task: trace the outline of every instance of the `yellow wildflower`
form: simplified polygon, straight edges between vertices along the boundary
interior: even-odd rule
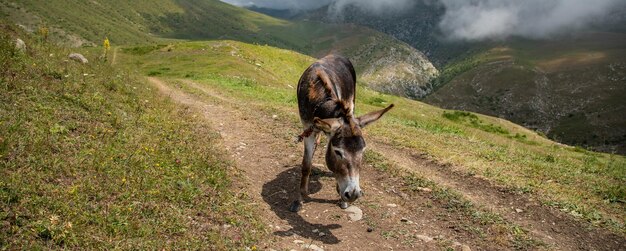
[[[110,42],[108,38],[109,37],[105,37],[103,44],[103,46],[105,50],[109,50],[110,48]]]

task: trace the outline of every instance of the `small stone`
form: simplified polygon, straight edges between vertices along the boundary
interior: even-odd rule
[[[471,251],[471,248],[467,245],[463,244],[461,247],[461,250],[464,251]]]
[[[433,240],[433,238],[425,235],[416,235],[415,237],[425,242],[429,242]]]
[[[424,187],[418,187],[417,190],[425,192],[432,192],[432,189]]]
[[[319,232],[319,229],[313,229],[312,232],[315,233]]]
[[[387,203],[387,207],[393,208],[397,207],[397,205],[392,203],[388,204]]]
[[[350,206],[345,209],[344,210],[349,213],[348,214],[349,219],[354,222],[362,219],[363,214],[361,209],[353,205],[351,206]]]
[[[76,53],[70,53],[68,57],[73,60],[84,64],[88,63],[88,61],[82,54]]]
[[[227,229],[231,227],[231,225],[229,224],[224,224],[222,227],[225,229]]]
[[[300,240],[294,240],[293,243],[296,244],[304,244],[304,241]]]
[[[521,213],[524,211],[521,209],[516,208],[515,210],[517,213]]]
[[[374,229],[372,227],[368,227],[367,230],[367,232],[373,232]]]
[[[318,235],[321,237],[325,236],[327,234],[323,232],[320,232]]]
[[[24,41],[18,38],[16,40],[16,49],[21,52],[24,52],[26,50],[26,46]]]
[[[272,115],[272,119],[277,119],[278,117],[278,115]]]
[[[301,248],[317,251],[324,251],[324,249],[323,249],[318,246],[314,244],[305,244],[301,246],[303,247]]]
[[[314,167],[319,169],[323,169],[326,167],[322,164],[318,164],[316,163],[311,165]]]
[[[408,219],[403,217],[401,218],[401,222],[408,222]]]

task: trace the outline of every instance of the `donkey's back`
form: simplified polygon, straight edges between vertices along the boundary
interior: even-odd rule
[[[352,64],[347,58],[340,56],[331,54],[313,63],[310,67],[306,69],[299,81],[297,93],[300,116],[303,124],[307,126],[312,124],[315,117],[322,119],[331,118],[338,118],[349,114],[352,115],[354,108],[356,81],[356,76],[354,68]]]

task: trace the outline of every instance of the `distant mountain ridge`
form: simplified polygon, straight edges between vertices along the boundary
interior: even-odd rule
[[[230,39],[249,43],[266,44],[295,51],[317,57],[330,53],[340,53],[352,59],[363,82],[378,90],[385,90],[403,96],[416,97],[428,90],[427,84],[438,75],[438,71],[423,54],[412,47],[385,34],[365,27],[349,24],[328,24],[310,21],[290,21],[276,18],[214,0],[190,0],[186,1],[164,0],[146,1],[98,0],[77,2],[68,0],[46,1],[25,0],[17,3],[0,1],[0,13],[34,32],[43,24],[51,29],[51,38],[60,41],[71,41],[70,46],[92,46],[101,44],[104,37],[108,37],[113,45],[145,43],[166,43],[173,39],[196,40],[219,39]]]
[[[567,36],[563,36],[542,40],[530,40],[515,37],[500,41],[465,42],[445,40],[438,26],[445,9],[435,1],[416,1],[412,7],[400,12],[381,15],[368,12],[354,5],[347,5],[341,15],[332,15],[328,6],[299,15],[299,19],[317,20],[330,23],[351,23],[366,26],[388,34],[423,52],[440,70],[439,76],[430,82],[427,89],[416,98],[449,109],[468,110],[505,118],[541,132],[558,141],[569,144],[585,146],[598,150],[626,154],[626,101],[626,78],[626,9],[616,8],[606,15],[604,22]]]

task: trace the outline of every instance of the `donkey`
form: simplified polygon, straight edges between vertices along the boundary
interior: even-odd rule
[[[290,211],[296,212],[301,209],[304,200],[308,195],[308,185],[312,167],[312,158],[319,141],[320,132],[324,132],[328,138],[328,143],[325,158],[327,167],[333,172],[336,182],[336,189],[340,197],[340,206],[343,210],[348,207],[348,202],[352,202],[363,195],[359,183],[359,172],[362,164],[363,152],[366,145],[360,129],[377,120],[393,107],[393,104],[384,109],[366,114],[360,117],[354,117],[356,78],[354,67],[347,58],[335,55],[328,55],[314,63],[305,70],[299,81],[297,89],[297,95],[300,118],[305,131],[299,136],[299,141],[304,140],[304,154],[302,162],[302,172],[298,199],[294,201],[290,207]]]

